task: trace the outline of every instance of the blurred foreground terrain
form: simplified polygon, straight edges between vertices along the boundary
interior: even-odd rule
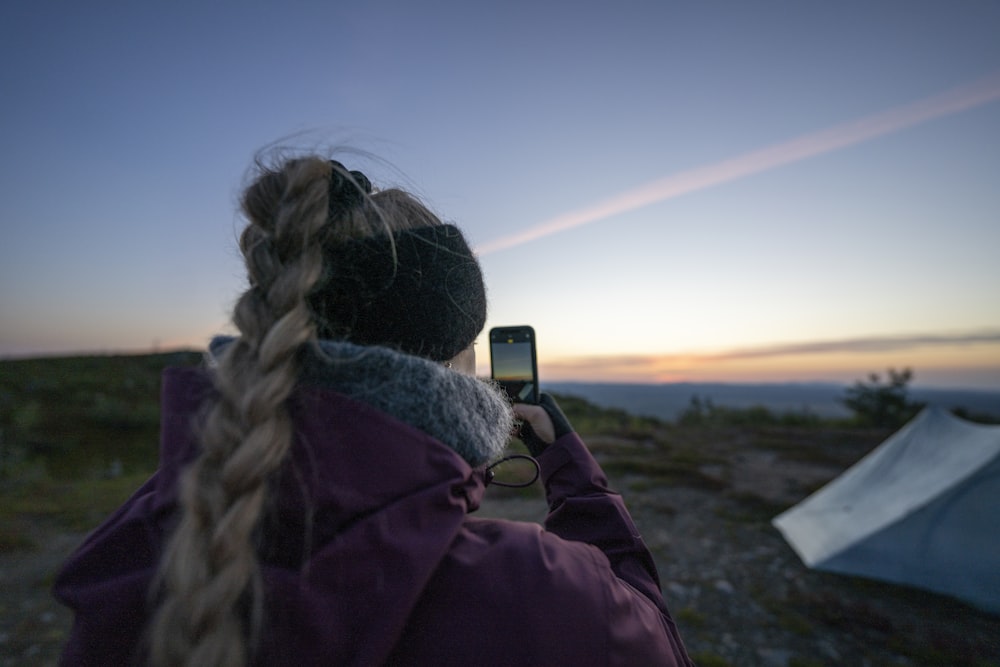
[[[807,570],[770,523],[770,519],[831,480],[890,435],[888,431],[855,426],[844,420],[824,420],[812,415],[775,415],[763,408],[690,412],[673,422],[634,416],[620,409],[601,409],[577,397],[559,396],[562,407],[606,469],[614,487],[623,493],[637,524],[657,559],[665,595],[691,654],[701,666],[752,665],[799,667],[822,665],[1000,665],[1000,619],[948,598],[898,586]],[[54,665],[73,618],[48,594],[55,571],[74,546],[149,475],[156,466],[159,374],[163,366],[199,363],[197,353],[0,361],[0,600],[0,665]],[[537,486],[519,490],[491,487],[480,513],[484,515],[539,522],[546,516],[542,490]],[[515,463],[499,475],[517,476]]]

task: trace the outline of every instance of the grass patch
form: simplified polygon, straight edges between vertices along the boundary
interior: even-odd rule
[[[721,656],[711,652],[703,651],[689,655],[694,664],[700,667],[730,667],[731,663]]]
[[[159,426],[159,393],[162,371],[169,366],[188,366],[200,363],[202,354],[194,352],[176,352],[167,354],[69,357],[38,359],[0,360],[0,481],[10,479],[18,473],[17,464],[24,461],[42,464],[52,478],[69,480],[107,470],[114,466],[128,473],[149,470],[156,466]]]
[[[73,482],[54,480],[48,477],[40,477],[27,484],[0,484],[0,534],[3,538],[0,544],[5,550],[31,549],[35,546],[24,529],[25,524],[40,519],[54,523],[66,529],[78,532],[90,530],[131,496],[148,478],[147,473],[138,473],[113,479],[85,479]]]
[[[678,622],[693,628],[697,628],[704,627],[707,622],[705,615],[692,607],[683,607],[676,614]]]
[[[768,523],[774,517],[787,509],[787,505],[773,502],[751,493],[740,493],[728,492],[725,496],[733,502],[727,506],[721,507],[717,510],[717,514],[720,518],[739,523]]]
[[[870,643],[882,645],[920,665],[984,667],[992,662],[981,657],[996,654],[995,634],[988,638],[982,633],[966,633],[945,627],[932,618],[926,619],[891,611],[903,607],[909,609],[933,609],[938,618],[966,618],[970,627],[976,627],[976,619],[985,618],[987,627],[995,623],[993,617],[973,609],[954,599],[918,589],[855,577],[828,575],[823,578],[836,587],[836,591],[824,588],[817,590],[792,590],[785,601],[768,600],[764,607],[777,614],[782,627],[794,631],[783,623],[793,615],[837,629]]]
[[[777,427],[753,429],[750,446],[775,452],[787,460],[843,468],[850,466],[883,441],[889,434],[883,430],[862,428],[856,429],[847,429],[831,427],[822,429]]]
[[[682,486],[711,491],[719,491],[727,487],[727,483],[715,477],[710,476],[698,469],[687,465],[680,465],[672,461],[652,460],[648,458],[633,458],[625,457],[602,461],[602,466],[609,475],[614,476],[636,475],[648,478],[650,483]]]
[[[825,667],[826,663],[810,658],[804,658],[797,656],[792,656],[787,663],[787,667]]]
[[[554,394],[554,397],[574,428],[581,434],[614,433],[626,438],[642,439],[664,426],[664,422],[653,417],[637,416],[617,408],[602,408],[580,397],[568,395]]]
[[[25,528],[24,522],[18,521],[4,517],[0,517],[0,553],[6,553],[16,551],[32,551],[36,550],[38,545],[28,534]]]
[[[814,629],[812,623],[800,614],[788,611],[784,611],[778,614],[778,624],[783,628],[796,635],[803,637],[807,637],[814,634]]]

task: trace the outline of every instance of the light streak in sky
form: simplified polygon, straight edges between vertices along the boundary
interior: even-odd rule
[[[735,180],[808,158],[830,152],[902,130],[925,122],[971,109],[1000,99],[1000,71],[988,76],[930,97],[742,155],[710,165],[678,173],[656,180],[600,202],[592,206],[567,213],[515,234],[489,241],[477,247],[476,252],[481,256],[518,246],[531,241],[678,196]]]

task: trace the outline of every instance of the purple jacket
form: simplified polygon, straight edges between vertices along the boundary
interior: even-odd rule
[[[277,484],[261,550],[266,615],[254,664],[304,667],[315,665],[686,665],[690,663],[662,597],[653,561],[619,496],[609,490],[603,472],[575,433],[562,437],[538,458],[551,510],[545,525],[470,517],[485,491],[484,475],[438,439],[362,401],[324,387],[299,388],[290,404],[298,435],[288,463]],[[174,517],[178,469],[197,451],[190,426],[203,401],[213,390],[206,371],[195,369],[169,369],[164,376],[160,469],[72,555],[54,584],[57,597],[76,612],[75,625],[62,657],[65,665],[121,665],[134,663],[148,615],[148,590]]]

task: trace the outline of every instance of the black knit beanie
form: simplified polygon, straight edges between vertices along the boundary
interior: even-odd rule
[[[382,345],[437,361],[449,360],[469,346],[486,324],[486,294],[480,266],[460,231],[452,225],[433,225],[366,239],[342,242],[325,249],[327,274],[309,298],[322,338],[348,341],[364,345]]]

